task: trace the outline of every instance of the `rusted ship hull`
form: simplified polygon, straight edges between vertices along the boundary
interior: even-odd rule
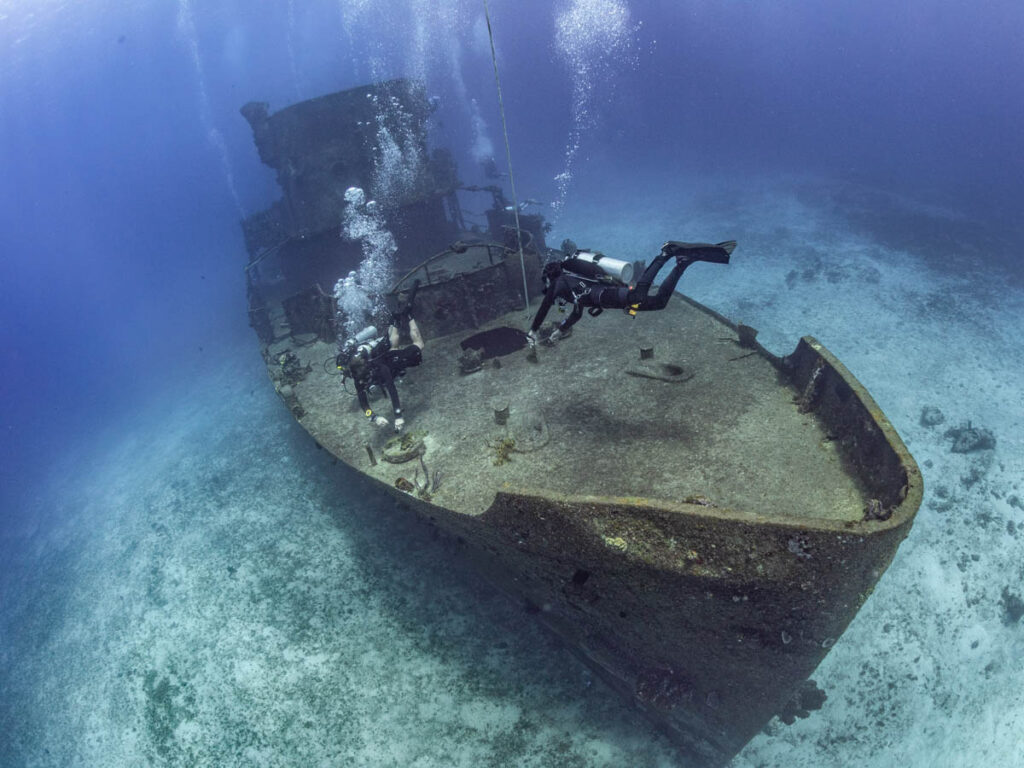
[[[466,518],[380,485],[466,543],[478,568],[491,582],[532,611],[614,689],[662,727],[697,766],[724,766],[774,716],[800,708],[806,681],[863,605],[909,530],[923,493],[919,472],[903,445],[862,387],[821,346],[806,338],[789,362],[808,376],[824,360],[827,383],[820,407],[828,410],[842,439],[860,444],[865,468],[880,460],[878,493],[892,503],[889,520],[849,523],[788,518],[782,509],[762,515],[706,507],[699,503],[666,503],[643,499],[556,495],[540,491],[499,492],[490,508],[480,517]]]
[[[389,493],[452,536],[460,538],[480,573],[552,630],[609,685],[664,729],[696,766],[724,766],[772,717],[806,708],[807,680],[864,603],[910,529],[922,496],[921,474],[901,441],[866,391],[823,346],[805,337],[793,355],[775,362],[806,410],[825,422],[830,438],[841,444],[850,469],[859,473],[885,519],[845,521],[789,516],[786,509],[768,509],[759,514],[710,506],[705,498],[669,501],[632,497],[584,496],[523,488],[500,490],[483,515],[460,514],[397,489],[393,483],[376,481],[381,493]],[[353,468],[368,475],[365,464]]]

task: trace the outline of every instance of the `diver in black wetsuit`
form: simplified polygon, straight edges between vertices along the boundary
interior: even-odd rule
[[[372,386],[378,386],[388,393],[393,411],[395,432],[401,432],[405,423],[394,378],[403,376],[407,369],[421,364],[424,342],[415,320],[411,317],[412,305],[419,281],[405,297],[399,296],[399,308],[391,314],[391,320],[387,334],[377,337],[374,328],[369,338],[359,343],[356,338],[346,341],[336,360],[337,367],[354,382],[357,399],[367,418],[376,426],[383,427],[388,425],[388,419],[374,412],[369,403],[368,389]],[[404,336],[412,342],[407,346],[398,347]]]
[[[671,241],[663,246],[659,254],[645,270],[633,288],[602,276],[599,259],[589,261],[578,258],[580,251],[576,250],[565,260],[548,263],[543,270],[545,289],[544,298],[534,318],[527,336],[530,347],[534,346],[538,338],[537,333],[554,302],[572,303],[572,312],[553,331],[547,341],[552,344],[568,331],[580,318],[586,307],[593,316],[608,308],[623,309],[632,315],[640,311],[662,310],[667,304],[678,281],[687,267],[698,261],[727,264],[736,242],[730,241],[714,244]],[[670,258],[675,258],[676,263],[654,297],[649,295],[655,276]]]

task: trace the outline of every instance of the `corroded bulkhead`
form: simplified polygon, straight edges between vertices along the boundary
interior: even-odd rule
[[[540,255],[534,248],[526,246],[521,257],[517,250],[493,242],[479,241],[467,243],[458,243],[424,262],[405,274],[395,285],[392,293],[396,295],[416,288],[416,320],[426,337],[436,337],[480,326],[525,305],[525,288],[539,284],[541,266]]]

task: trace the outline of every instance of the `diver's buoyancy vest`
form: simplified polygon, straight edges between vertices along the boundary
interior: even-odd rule
[[[347,376],[354,379],[357,383],[366,384],[372,375],[372,365],[386,354],[391,348],[389,333],[361,343],[353,349],[348,345],[336,358],[336,366]],[[353,367],[353,362],[357,363]]]

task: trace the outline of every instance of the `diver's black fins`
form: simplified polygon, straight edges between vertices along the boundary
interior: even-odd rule
[[[737,244],[733,239],[715,244],[703,243],[688,243],[677,241],[668,241],[661,250],[678,259],[690,262],[699,261],[704,261],[713,263],[728,264],[731,255]]]
[[[396,309],[392,314],[393,324],[399,327],[402,327],[407,324],[412,315],[416,294],[420,285],[421,281],[416,279],[411,289],[406,292],[406,296],[404,300],[400,300]]]
[[[406,303],[406,311],[411,314],[414,305],[416,294],[420,286],[421,282],[418,277],[414,282],[413,287],[410,289]],[[733,246],[735,246],[735,242],[733,242]]]

